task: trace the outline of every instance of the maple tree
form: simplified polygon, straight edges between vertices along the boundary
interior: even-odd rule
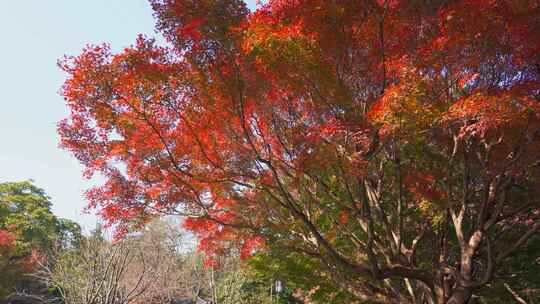
[[[140,35],[135,45],[113,55],[108,45],[89,46],[78,56],[65,58],[60,65],[69,75],[61,91],[72,113],[58,125],[62,146],[72,152],[86,168],[85,175],[103,174],[105,183],[86,192],[91,207],[99,208],[101,215],[122,234],[143,225],[159,214],[180,214],[188,217],[185,226],[198,234],[199,246],[210,258],[238,245],[245,258],[268,245],[308,257],[322,277],[331,277],[341,289],[360,300],[387,303],[467,303],[475,291],[486,288],[510,256],[538,236],[540,211],[540,6],[537,1],[462,0],[458,1],[272,0],[252,12],[239,0],[151,0],[159,30],[168,42],[166,46],[157,45],[154,40]]]

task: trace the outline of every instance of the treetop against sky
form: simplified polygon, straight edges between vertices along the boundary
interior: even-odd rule
[[[90,229],[95,225],[94,216],[82,216],[81,212],[85,204],[83,193],[92,183],[81,177],[82,168],[67,152],[58,149],[59,138],[56,132],[56,123],[69,112],[63,100],[57,93],[66,75],[56,66],[57,60],[68,54],[77,54],[88,43],[109,43],[117,51],[134,43],[137,34],[155,36],[152,12],[149,2],[145,0],[48,1],[32,0],[23,1],[0,1],[0,24],[3,36],[11,45],[0,49],[0,81],[2,89],[0,120],[3,142],[0,152],[0,181],[15,181],[34,179],[39,186],[45,188],[52,199],[54,212],[60,216],[77,220]],[[255,8],[255,1],[248,1],[250,7]]]

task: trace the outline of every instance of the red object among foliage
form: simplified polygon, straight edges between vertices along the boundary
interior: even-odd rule
[[[86,47],[78,57],[66,57],[60,65],[69,75],[61,91],[72,113],[58,125],[62,146],[72,152],[85,167],[87,176],[98,173],[105,177],[105,183],[88,191],[89,206],[99,208],[104,219],[124,232],[141,226],[158,214],[181,214],[189,217],[184,226],[198,234],[201,248],[211,256],[233,247],[242,248],[242,256],[247,257],[264,243],[314,257],[330,269],[342,268],[373,280],[408,278],[429,297],[465,304],[474,289],[490,281],[492,266],[486,268],[485,281],[472,276],[472,261],[482,260],[481,265],[493,265],[492,251],[501,245],[489,244],[489,235],[515,216],[532,219],[536,213],[515,214],[525,198],[539,195],[540,115],[539,101],[540,83],[540,8],[537,1],[510,1],[471,0],[449,1],[272,0],[250,13],[242,1],[151,0],[160,30],[167,39],[167,46],[159,46],[151,39],[140,36],[134,46],[113,55],[107,45]],[[451,239],[430,226],[431,221],[417,208],[419,200],[458,234],[460,249],[452,255],[440,246],[441,264],[426,270],[414,264],[418,243],[426,233],[447,243]],[[342,285],[358,297],[396,303],[402,300],[394,289],[362,280]],[[454,288],[436,278],[453,276]],[[459,256],[460,269],[450,265],[452,256]],[[523,225],[520,231],[536,231],[538,225]]]
[[[15,237],[7,231],[5,230],[0,229],[0,246],[2,246],[6,247],[11,245],[15,239]]]

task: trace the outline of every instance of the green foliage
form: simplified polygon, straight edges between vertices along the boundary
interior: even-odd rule
[[[276,292],[276,282],[278,277],[263,269],[257,270],[252,265],[248,265],[241,262],[237,256],[228,257],[227,266],[220,270],[216,282],[216,290],[218,303],[227,304],[292,304],[303,303],[292,297],[293,289],[287,286],[280,292]],[[256,259],[249,262],[257,263]]]
[[[352,298],[346,293],[340,290],[332,279],[328,277],[321,271],[321,266],[317,260],[292,252],[287,252],[277,249],[273,249],[256,255],[247,262],[249,267],[252,280],[256,282],[268,282],[264,285],[268,289],[269,284],[278,280],[284,283],[284,291],[280,296],[280,303],[287,304],[304,303],[291,295],[296,290],[303,292],[298,296],[309,300],[313,303],[352,303]]]
[[[30,181],[10,182],[0,184],[0,231],[10,236],[11,241],[0,244],[0,271],[2,275],[0,282],[0,299],[5,298],[11,294],[16,286],[22,284],[28,284],[31,279],[26,275],[33,271],[37,259],[41,259],[51,254],[57,249],[76,245],[81,234],[79,225],[69,220],[57,218],[51,211],[51,202],[44,190],[36,186]]]
[[[24,182],[0,184],[0,213],[1,217],[0,228],[5,229],[17,237],[17,246],[20,252],[26,252],[36,245],[42,248],[52,247],[52,240],[50,236],[56,234],[56,218],[52,213],[50,209],[51,205],[49,198],[42,189],[38,188],[29,181]]]
[[[79,247],[82,239],[82,235],[81,228],[79,224],[73,221],[66,219],[58,219],[56,224],[57,232],[57,243],[62,249],[75,248]]]
[[[517,303],[507,289],[506,284],[515,292],[529,303],[536,303],[540,302],[540,237],[536,237],[531,239],[523,249],[508,259],[505,263],[500,265],[501,268],[492,282],[480,291],[478,304],[494,304]],[[517,235],[514,239],[518,239]]]

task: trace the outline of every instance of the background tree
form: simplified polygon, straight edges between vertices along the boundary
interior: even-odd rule
[[[51,204],[43,189],[39,188],[29,181],[15,182],[0,183],[0,271],[1,275],[0,284],[0,300],[6,299],[10,295],[42,292],[39,282],[28,276],[35,270],[36,262],[47,259],[52,252],[65,246],[71,246],[80,235],[80,227],[75,223],[69,220],[56,218],[50,210]]]
[[[63,303],[101,303],[105,304],[132,303],[148,288],[150,277],[155,280],[154,273],[144,269],[137,275],[135,281],[125,285],[126,275],[134,260],[140,258],[129,242],[121,242],[114,246],[107,243],[97,234],[83,241],[79,249],[60,254],[57,260],[50,266],[43,264],[40,274],[47,281],[48,285],[58,290]]]
[[[263,288],[268,290],[270,286],[274,287],[273,293],[275,298],[279,298],[282,303],[356,303],[355,297],[346,292],[341,291],[338,285],[330,277],[326,276],[326,271],[320,265],[316,259],[294,252],[288,252],[277,248],[267,249],[263,252],[259,253],[247,261],[248,267],[248,274],[252,281],[251,285],[255,288]],[[275,285],[276,281],[281,281],[283,289],[280,294],[276,294]]]
[[[159,214],[180,214],[190,217],[185,226],[198,234],[200,248],[213,258],[236,246],[246,258],[266,244],[310,258],[326,277],[332,278],[342,291],[360,300],[383,303],[467,303],[474,294],[505,277],[500,275],[511,257],[536,238],[540,227],[539,177],[540,125],[539,84],[540,7],[536,1],[372,1],[272,0],[251,14],[240,0],[152,0],[158,27],[169,43],[164,48],[141,36],[134,46],[114,55],[106,45],[86,48],[79,56],[66,58],[60,65],[69,75],[62,90],[72,114],[58,125],[63,144],[85,165],[87,177],[98,172],[106,177],[106,183],[87,192],[90,203],[121,233],[140,226]]]
[[[155,220],[141,231],[130,234],[121,240],[110,242],[106,231],[99,227],[90,236],[81,238],[80,246],[65,249],[55,255],[56,259],[42,264],[36,275],[41,278],[51,287],[58,291],[62,303],[73,304],[103,303],[107,304],[130,303],[171,303],[178,300],[214,299],[216,303],[233,303],[248,304],[263,303],[269,296],[268,290],[254,290],[246,287],[256,283],[242,267],[238,255],[224,258],[221,269],[205,268],[203,256],[195,251],[189,237],[178,228],[178,222],[170,220]]]

